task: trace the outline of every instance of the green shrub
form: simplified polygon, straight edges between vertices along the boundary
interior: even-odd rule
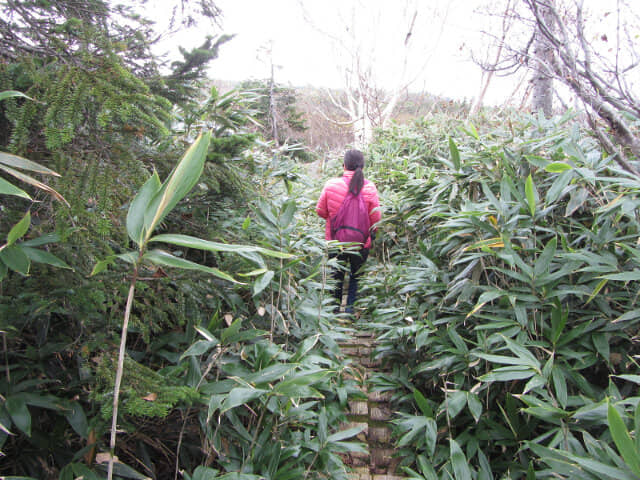
[[[404,466],[426,478],[462,478],[468,474],[480,478],[597,478],[605,470],[622,478],[630,478],[630,468],[614,450],[605,407],[608,398],[622,411],[636,403],[636,309],[638,262],[638,179],[623,171],[599,149],[598,144],[567,117],[545,121],[527,118],[479,135],[471,125],[447,136],[419,125],[387,134],[372,149],[373,168],[394,192],[386,208],[381,244],[385,262],[369,269],[368,295],[361,303],[371,305],[372,327],[379,331],[380,351],[395,374],[378,378],[379,389],[394,390],[399,412],[395,425]]]

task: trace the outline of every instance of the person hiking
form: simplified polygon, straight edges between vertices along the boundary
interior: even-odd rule
[[[357,297],[358,279],[360,275],[359,271],[367,259],[372,243],[372,235],[375,235],[375,225],[381,218],[377,188],[374,183],[365,179],[363,171],[365,162],[363,153],[358,150],[348,150],[344,156],[344,171],[342,177],[329,180],[325,185],[316,206],[316,211],[319,216],[326,219],[325,234],[326,240],[336,240],[339,236],[336,231],[336,225],[332,225],[338,213],[342,215],[341,208],[348,200],[352,204],[360,200],[358,196],[362,198],[369,217],[364,219],[371,228],[363,235],[360,249],[356,251],[350,251],[330,252],[329,258],[337,257],[340,262],[349,266],[350,275],[345,313],[353,313],[353,305]],[[333,276],[337,283],[333,294],[340,306],[342,299],[343,285],[345,274],[344,269],[337,269]],[[357,230],[346,225],[349,230]]]

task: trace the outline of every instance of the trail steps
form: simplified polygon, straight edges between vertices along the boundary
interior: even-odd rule
[[[354,367],[361,375],[363,393],[367,396],[367,400],[355,400],[349,402],[348,424],[344,428],[362,427],[363,431],[358,435],[358,439],[368,445],[368,453],[352,453],[345,455],[345,463],[353,469],[349,477],[353,480],[399,480],[407,477],[397,474],[396,470],[400,459],[395,457],[395,451],[391,436],[391,428],[390,423],[392,412],[389,402],[391,393],[385,393],[370,391],[368,381],[371,377],[381,366],[379,361],[372,358],[371,354],[377,344],[372,332],[356,331],[350,339],[341,345],[342,352],[352,359]]]

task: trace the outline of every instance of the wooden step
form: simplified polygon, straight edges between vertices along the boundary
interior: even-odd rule
[[[352,362],[351,366],[353,371],[362,376],[357,380],[362,382],[361,390],[366,398],[359,399],[351,398],[348,403],[347,422],[341,428],[361,428],[362,432],[357,436],[357,440],[368,445],[368,453],[350,453],[341,455],[347,466],[351,468],[348,478],[352,480],[399,480],[407,477],[398,474],[397,470],[400,460],[395,454],[391,421],[394,415],[390,403],[393,396],[393,391],[369,391],[368,379],[374,376],[382,370],[381,356],[376,354],[376,340],[374,335],[370,332],[359,330],[353,332],[352,338],[340,342],[341,350],[346,357],[350,358]]]

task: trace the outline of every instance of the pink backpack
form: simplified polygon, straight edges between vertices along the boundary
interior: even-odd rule
[[[361,190],[357,196],[348,191],[341,206],[336,214],[331,220],[331,235],[332,239],[342,242],[349,242],[365,244],[370,235],[370,222],[368,209]]]

